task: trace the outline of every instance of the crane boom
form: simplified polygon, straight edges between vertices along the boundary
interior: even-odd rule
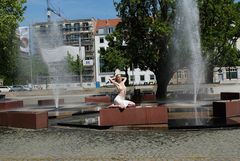
[[[62,18],[63,18],[61,14],[59,13],[61,12],[58,12],[51,8],[50,5],[49,0],[47,0],[47,18],[49,23],[51,19],[51,13],[53,13],[58,16]]]

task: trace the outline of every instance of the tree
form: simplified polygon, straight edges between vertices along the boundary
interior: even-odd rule
[[[157,84],[157,92],[156,94],[157,98],[162,98],[166,96],[167,86],[174,73],[175,69],[172,61],[173,54],[170,50],[171,43],[172,29],[172,25],[174,18],[174,14],[175,0],[122,0],[118,3],[115,3],[117,12],[119,17],[121,17],[122,21],[117,27],[116,32],[120,33],[116,39],[124,40],[126,44],[126,50],[127,56],[134,64],[142,69],[149,69],[154,72],[156,76]]]
[[[68,64],[68,67],[69,71],[75,74],[80,75],[83,70],[83,65],[82,61],[79,56],[78,54],[76,60],[75,60],[73,56],[68,52],[67,55],[66,59]]]
[[[149,69],[153,71],[156,76],[157,84],[157,91],[156,95],[158,99],[166,96],[167,86],[174,73],[177,69],[173,60],[180,60],[178,67],[182,67],[189,58],[187,53],[174,53],[172,49],[173,42],[171,40],[173,32],[173,21],[175,17],[175,0],[122,0],[116,4],[115,2],[117,12],[122,21],[117,27],[116,32],[118,32],[116,39],[124,40],[126,44],[126,49],[127,57],[139,67],[142,69]],[[239,65],[239,53],[235,46],[236,41],[239,37],[240,27],[239,3],[234,3],[234,0],[199,0],[201,31],[203,54],[209,61],[210,70],[215,66],[220,66]]]
[[[32,61],[32,76],[36,84],[38,82],[39,76],[48,76],[49,74],[48,67],[46,63],[44,61],[41,55],[39,54],[33,54],[31,60],[29,61]]]
[[[100,56],[104,62],[102,68],[108,71],[114,71],[117,69],[126,71],[125,72],[126,77],[128,77],[128,73],[127,70],[129,66],[130,68],[131,63],[130,59],[128,57],[125,46],[123,46],[122,41],[122,39],[119,39],[120,38],[118,34],[120,33],[118,32],[114,32],[113,34],[106,36],[106,40],[109,41],[109,46],[106,50],[104,49],[100,50]],[[129,80],[127,79],[126,85],[129,85]],[[115,39],[117,37],[119,38],[117,39]]]
[[[17,54],[19,51],[18,47],[19,43],[16,36],[16,28],[18,27],[18,23],[23,20],[23,14],[25,9],[22,5],[27,1],[23,0],[1,0],[0,7],[0,68],[0,75],[5,78],[4,79],[4,83],[6,84],[10,84],[15,81],[15,76],[17,72],[16,69],[16,62]]]
[[[226,67],[240,65],[239,58],[240,58],[240,54],[235,45],[237,40],[240,36],[240,3],[235,3],[234,0],[199,0],[200,13],[201,29],[201,35],[202,41],[203,53],[208,59],[208,82],[212,81],[213,66]]]

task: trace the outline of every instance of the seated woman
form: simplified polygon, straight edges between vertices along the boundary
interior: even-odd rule
[[[135,106],[135,103],[131,101],[125,99],[126,95],[126,88],[125,83],[127,79],[128,78],[123,77],[122,78],[120,74],[117,74],[114,78],[110,78],[109,81],[115,85],[118,91],[118,95],[115,97],[114,101],[114,105],[119,105],[119,108],[124,109],[128,106]]]

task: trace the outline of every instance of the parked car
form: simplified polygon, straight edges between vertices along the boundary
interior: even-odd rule
[[[27,91],[32,91],[32,87],[28,85],[23,85],[24,90]]]
[[[11,90],[14,91],[31,91],[32,89],[26,86],[22,85],[13,85],[12,87],[11,85]]]
[[[8,86],[0,86],[0,92],[11,92],[12,91],[10,87]]]

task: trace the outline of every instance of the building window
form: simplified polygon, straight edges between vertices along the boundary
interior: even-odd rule
[[[90,48],[87,44],[85,47],[85,51],[88,51],[86,52],[90,51]]]
[[[105,82],[106,81],[105,77],[101,77],[101,82]]]
[[[83,25],[82,31],[83,30],[84,31],[88,31],[89,30],[89,26],[88,22],[84,22]]]
[[[68,35],[66,37],[67,41],[71,41],[71,42],[75,40],[75,35],[73,34]]]
[[[105,48],[104,47],[100,47],[99,54],[103,53],[105,50]]]
[[[177,73],[175,72],[173,76],[173,79],[177,79]]]
[[[238,78],[237,75],[237,69],[227,69],[226,74],[226,78],[229,79],[237,79]]]
[[[104,43],[104,37],[100,37],[100,43]]]
[[[114,29],[113,27],[109,27],[108,32],[109,34],[113,33]]]
[[[98,34],[104,34],[104,29],[102,28],[100,29],[98,29]]]
[[[112,69],[108,69],[110,68],[106,65],[107,63],[106,62],[102,57],[101,55],[100,58],[100,70],[101,74],[103,72],[112,72]]]
[[[184,78],[187,78],[187,71],[184,71]]]
[[[65,31],[68,31],[66,32],[71,31],[71,24],[65,24]]]
[[[145,76],[144,75],[140,75],[140,81],[145,81]]]
[[[135,81],[135,76],[133,75],[130,76],[130,81]]]
[[[81,36],[82,39],[85,39],[90,38],[89,34],[87,33],[83,33]]]
[[[74,31],[80,31],[80,24],[79,23],[75,23],[74,26]]]
[[[69,41],[71,40],[71,35],[66,35],[66,40]]]
[[[182,76],[181,71],[177,71],[177,78],[180,78],[181,80]]]
[[[150,75],[150,80],[154,80],[154,75]]]
[[[74,34],[73,38],[74,36],[74,40],[79,41],[79,36],[80,38],[79,34]]]

